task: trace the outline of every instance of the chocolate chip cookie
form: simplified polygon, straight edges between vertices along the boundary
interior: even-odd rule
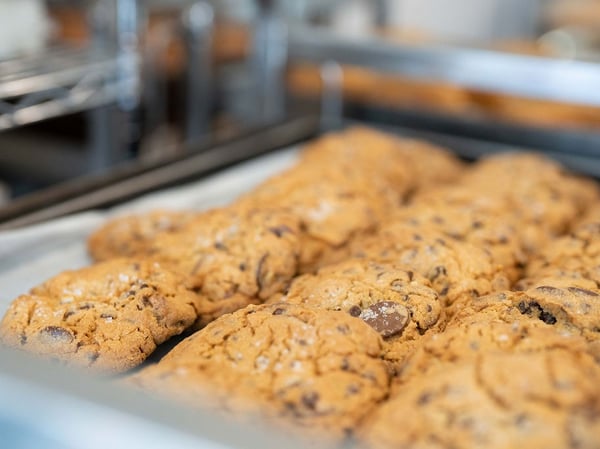
[[[354,166],[341,169],[331,160],[329,165],[301,164],[280,175],[274,177],[239,200],[237,204],[246,207],[269,207],[286,209],[301,221],[301,237],[300,272],[311,272],[325,263],[333,263],[346,254],[338,255],[338,250],[345,247],[351,239],[358,235],[371,233],[377,229],[390,211],[398,207],[402,201],[401,196],[383,179],[374,177]]]
[[[566,231],[577,217],[586,210],[591,201],[598,197],[598,188],[594,183],[574,177],[566,172],[560,165],[538,155],[525,153],[503,153],[479,161],[461,180],[459,184],[473,189],[481,194],[496,197],[504,197],[509,203],[511,213],[524,223],[536,225],[538,234],[543,231],[550,237],[556,236]],[[539,237],[534,229],[530,229],[531,251],[537,250],[536,241]]]
[[[140,364],[154,351],[157,345],[182,332],[195,322],[200,299],[182,286],[182,278],[157,263],[127,259],[115,259],[86,268],[62,273],[13,301],[0,324],[0,339],[3,344],[14,348],[103,372],[122,372]]]
[[[304,146],[299,164],[315,167],[324,166],[328,169],[342,173],[360,166],[361,171],[372,178],[377,177],[401,194],[413,189],[415,184],[419,181],[415,174],[414,165],[400,149],[400,140],[390,135],[372,129],[361,127],[354,127],[337,133],[330,133]]]
[[[122,257],[144,256],[148,254],[150,244],[159,234],[175,232],[195,217],[195,213],[187,211],[156,210],[145,214],[126,216],[112,219],[90,236],[88,240],[88,251],[94,260],[99,261]]]
[[[277,300],[285,303],[300,304],[313,308],[342,311],[363,320],[379,333],[384,340],[385,358],[395,365],[402,361],[406,355],[411,352],[415,342],[430,332],[438,332],[445,325],[445,311],[438,294],[432,289],[429,281],[417,273],[391,264],[378,263],[355,259],[320,269],[316,275],[304,275],[296,278],[285,295]]]
[[[353,253],[355,257],[382,262],[394,263],[411,269],[427,278],[438,293],[446,306],[451,307],[453,303],[459,300],[466,300],[495,291],[508,289],[510,283],[505,273],[495,263],[490,253],[469,243],[450,238],[440,232],[430,229],[417,229],[401,222],[392,222],[383,227],[377,235],[355,242],[353,246]]]
[[[276,293],[284,290],[297,273],[300,248],[298,220],[292,215],[282,211],[262,209],[246,209],[230,207],[203,212],[178,231],[156,237],[149,250],[153,257],[185,276],[187,286],[203,297],[199,309],[199,326],[206,324],[222,314],[234,311],[251,303],[260,303]]]
[[[574,349],[596,355],[596,343],[583,337],[585,325],[563,315],[553,314],[546,305],[542,306],[537,302],[536,295],[545,293],[534,289],[528,295],[516,294],[511,292],[499,293],[471,300],[468,306],[458,311],[442,333],[432,334],[421,340],[421,344],[411,355],[402,367],[399,378],[402,383],[415,376],[422,376],[441,365],[461,361],[472,360],[479,356],[492,352],[527,353],[543,351],[556,348]],[[579,291],[571,287],[571,292]]]
[[[502,268],[512,282],[517,281],[522,275],[523,267],[527,260],[524,243],[520,234],[520,224],[508,214],[490,210],[484,210],[475,204],[458,205],[453,207],[446,205],[438,204],[434,201],[416,199],[412,204],[395,212],[390,219],[414,227],[416,231],[424,228],[436,230],[456,240],[469,242],[475,246],[486,249],[491,255],[494,263]]]
[[[382,357],[382,342],[378,333],[362,321],[343,312],[311,309],[305,306],[288,304],[251,306],[221,317],[179,344],[156,365],[147,368],[136,375],[132,382],[151,392],[184,401],[193,406],[210,408],[235,415],[258,414],[277,424],[286,423],[306,433],[314,433],[340,440],[354,429],[360,421],[375,405],[386,397],[389,387],[389,375]]]
[[[360,432],[360,437],[365,446],[373,449],[396,448],[483,448],[487,449],[520,447],[535,448],[559,447],[596,448],[600,439],[600,388],[597,380],[600,376],[600,367],[585,353],[563,349],[552,349],[535,353],[488,353],[468,362],[445,365],[425,376],[415,377],[396,392],[392,398],[371,414]]]
[[[542,279],[553,278],[565,278],[587,280],[594,282],[596,287],[600,287],[600,223],[591,223],[580,226],[570,234],[555,240],[548,244],[545,249],[531,259],[527,267],[527,279],[521,282],[521,286],[526,286]]]

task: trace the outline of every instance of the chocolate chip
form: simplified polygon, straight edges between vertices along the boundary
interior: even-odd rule
[[[568,290],[573,293],[575,294],[588,296],[592,296],[597,297],[595,296],[600,296],[598,293],[585,289],[574,287],[569,287]]]
[[[140,286],[141,289],[145,288],[149,288],[148,284],[144,283],[143,282]]]
[[[355,395],[359,393],[360,391],[360,386],[352,384],[347,387],[346,391],[349,396]]]
[[[356,317],[360,316],[361,312],[361,308],[355,305],[351,307],[348,312],[351,316]]]
[[[309,392],[311,393],[307,393],[302,396],[302,402],[305,407],[311,410],[315,410],[316,408],[317,403],[320,397],[318,393],[316,392]]]
[[[449,287],[447,286],[446,286],[440,291],[440,295],[443,296],[447,295],[448,291],[449,291]]]
[[[548,286],[540,286],[535,289],[541,292],[557,296],[563,296],[564,292],[560,289],[554,287]]]
[[[414,240],[417,241],[421,241],[423,240],[421,236],[418,234],[414,234],[413,237]]]
[[[46,343],[69,343],[73,341],[73,336],[69,330],[59,326],[46,326],[40,330],[39,335],[42,340]]]
[[[344,358],[342,361],[341,368],[344,371],[348,371],[350,367],[350,365],[348,359]]]
[[[475,229],[479,229],[483,227],[483,223],[481,221],[477,221],[477,220],[472,223],[472,228]]]
[[[227,248],[222,242],[218,242],[218,241],[214,243],[214,248],[220,250],[227,250]]]
[[[543,309],[537,301],[532,301],[528,303],[521,301],[518,305],[519,313],[530,315],[537,315],[538,319],[542,321],[547,324],[552,325],[556,324],[557,320],[555,316],[551,313]]]
[[[243,272],[244,271],[245,271],[247,267],[245,263],[240,263],[238,269],[239,267],[239,270]]]
[[[407,271],[407,273],[409,281],[412,281],[414,277],[414,272],[412,271]]]
[[[83,304],[78,307],[79,310],[87,310],[92,308],[93,306],[90,304],[86,304],[88,303],[84,304]]]
[[[402,332],[408,323],[409,319],[409,313],[407,309],[400,304],[390,301],[381,301],[371,306],[362,312],[360,316],[363,320],[378,332],[385,338],[396,335]]]
[[[269,228],[269,231],[276,235],[279,239],[280,238],[286,233],[293,233],[293,232],[288,226],[284,225],[280,225],[278,226]]]
[[[272,313],[272,315],[282,315],[285,311],[285,309],[281,308],[276,308]]]
[[[262,290],[263,286],[263,275],[262,271],[265,261],[268,257],[268,253],[263,255],[262,255],[257,265],[255,276],[256,282],[259,289],[260,290]]]
[[[430,280],[433,281],[442,275],[447,277],[447,271],[445,266],[435,266],[432,273],[430,276]]]
[[[517,306],[520,313],[522,314],[526,314],[529,309],[525,301],[520,301]]]
[[[432,395],[428,392],[424,392],[426,393],[421,394],[417,400],[417,404],[420,406],[427,405],[425,404],[429,403],[432,398]]]

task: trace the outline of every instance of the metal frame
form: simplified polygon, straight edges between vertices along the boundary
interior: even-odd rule
[[[412,45],[393,44],[377,38],[357,41],[345,39],[319,28],[295,27],[290,30],[289,49],[289,60],[322,63],[333,60],[341,64],[361,66],[431,81],[444,81],[479,90],[510,94],[525,97],[592,106],[600,106],[600,65],[592,62],[553,59],[509,54],[477,49],[468,49],[437,45]]]

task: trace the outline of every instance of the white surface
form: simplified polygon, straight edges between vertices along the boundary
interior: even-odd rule
[[[297,149],[291,148],[244,163],[197,182],[147,195],[107,211],[95,211],[82,213],[17,230],[0,232],[0,316],[4,313],[10,302],[19,295],[25,293],[32,287],[65,270],[80,268],[91,263],[86,251],[86,237],[107,219],[116,215],[147,211],[155,208],[203,210],[228,204],[241,194],[247,191],[270,176],[292,165],[296,159]]]

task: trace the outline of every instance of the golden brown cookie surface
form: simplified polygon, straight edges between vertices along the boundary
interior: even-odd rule
[[[181,277],[167,270],[158,263],[125,259],[114,259],[84,269],[62,273],[13,301],[0,324],[0,340],[10,347],[61,360],[69,364],[74,364],[105,372],[120,372],[139,365],[159,344],[180,333],[193,324],[197,317],[198,297],[183,287]]]
[[[507,276],[494,261],[490,253],[467,242],[455,240],[436,230],[428,229],[418,229],[400,222],[393,222],[385,226],[377,235],[355,243],[353,252],[356,257],[382,262],[394,263],[403,266],[409,267],[429,280],[447,306],[451,306],[454,302],[483,295],[495,291],[507,289],[510,283]]]
[[[600,375],[600,368],[588,354],[562,349],[553,349],[547,351],[527,354],[493,353],[483,355],[470,362],[446,365],[426,376],[416,377],[399,389],[392,398],[371,414],[360,435],[365,446],[376,449],[393,448],[503,448],[523,447],[532,448],[565,447],[595,448],[600,437],[600,388],[597,381]]]
[[[188,286],[202,296],[203,300],[199,308],[200,324],[205,324],[224,313],[231,312],[252,303],[259,303],[276,293],[285,289],[298,269],[298,256],[300,249],[298,220],[287,212],[263,209],[223,208],[202,213],[178,232],[162,235],[156,238],[151,248],[152,256],[186,277]]]
[[[195,216],[194,212],[159,210],[143,214],[120,217],[109,221],[89,237],[88,244],[88,250],[94,260],[99,261],[122,257],[136,257],[148,255],[149,248],[153,239],[160,234],[174,232],[181,228]]]
[[[346,245],[354,236],[375,231],[390,211],[398,207],[402,197],[380,178],[374,177],[354,166],[344,170],[320,165],[301,164],[288,171],[272,178],[239,200],[238,204],[244,207],[269,207],[286,209],[301,222],[301,234],[302,244],[300,260],[300,272],[310,272],[321,265],[321,260],[328,257],[328,253]]]
[[[401,381],[423,374],[443,364],[472,360],[479,356],[494,352],[523,353],[539,352],[555,348],[563,348],[596,354],[596,350],[589,343],[596,344],[597,337],[590,333],[590,325],[564,313],[556,313],[548,303],[553,299],[545,292],[550,289],[559,290],[560,283],[556,281],[552,283],[555,287],[545,286],[540,290],[532,289],[525,293],[505,292],[493,294],[472,300],[462,308],[456,307],[457,311],[442,333],[427,336],[402,368]],[[588,291],[571,286],[565,286],[564,295],[572,294],[568,302],[578,302],[582,304],[591,300],[593,296],[586,300],[582,294]]]
[[[296,278],[285,295],[277,300],[285,303],[300,304],[313,308],[342,311],[363,320],[379,333],[384,340],[384,358],[394,363],[400,362],[412,349],[413,343],[429,332],[436,332],[442,329],[445,323],[445,311],[437,293],[432,289],[429,281],[413,271],[390,264],[378,263],[357,259],[352,259],[345,262],[320,269],[316,275],[304,275]]]
[[[251,306],[220,318],[182,342],[158,364],[139,373],[133,381],[141,387],[159,394],[164,394],[200,407],[205,406],[235,414],[257,413],[278,423],[283,419],[306,432],[329,433],[341,438],[353,429],[375,404],[386,396],[389,386],[389,375],[381,357],[382,345],[379,335],[362,321],[342,312],[311,309],[303,306],[288,304]]]

